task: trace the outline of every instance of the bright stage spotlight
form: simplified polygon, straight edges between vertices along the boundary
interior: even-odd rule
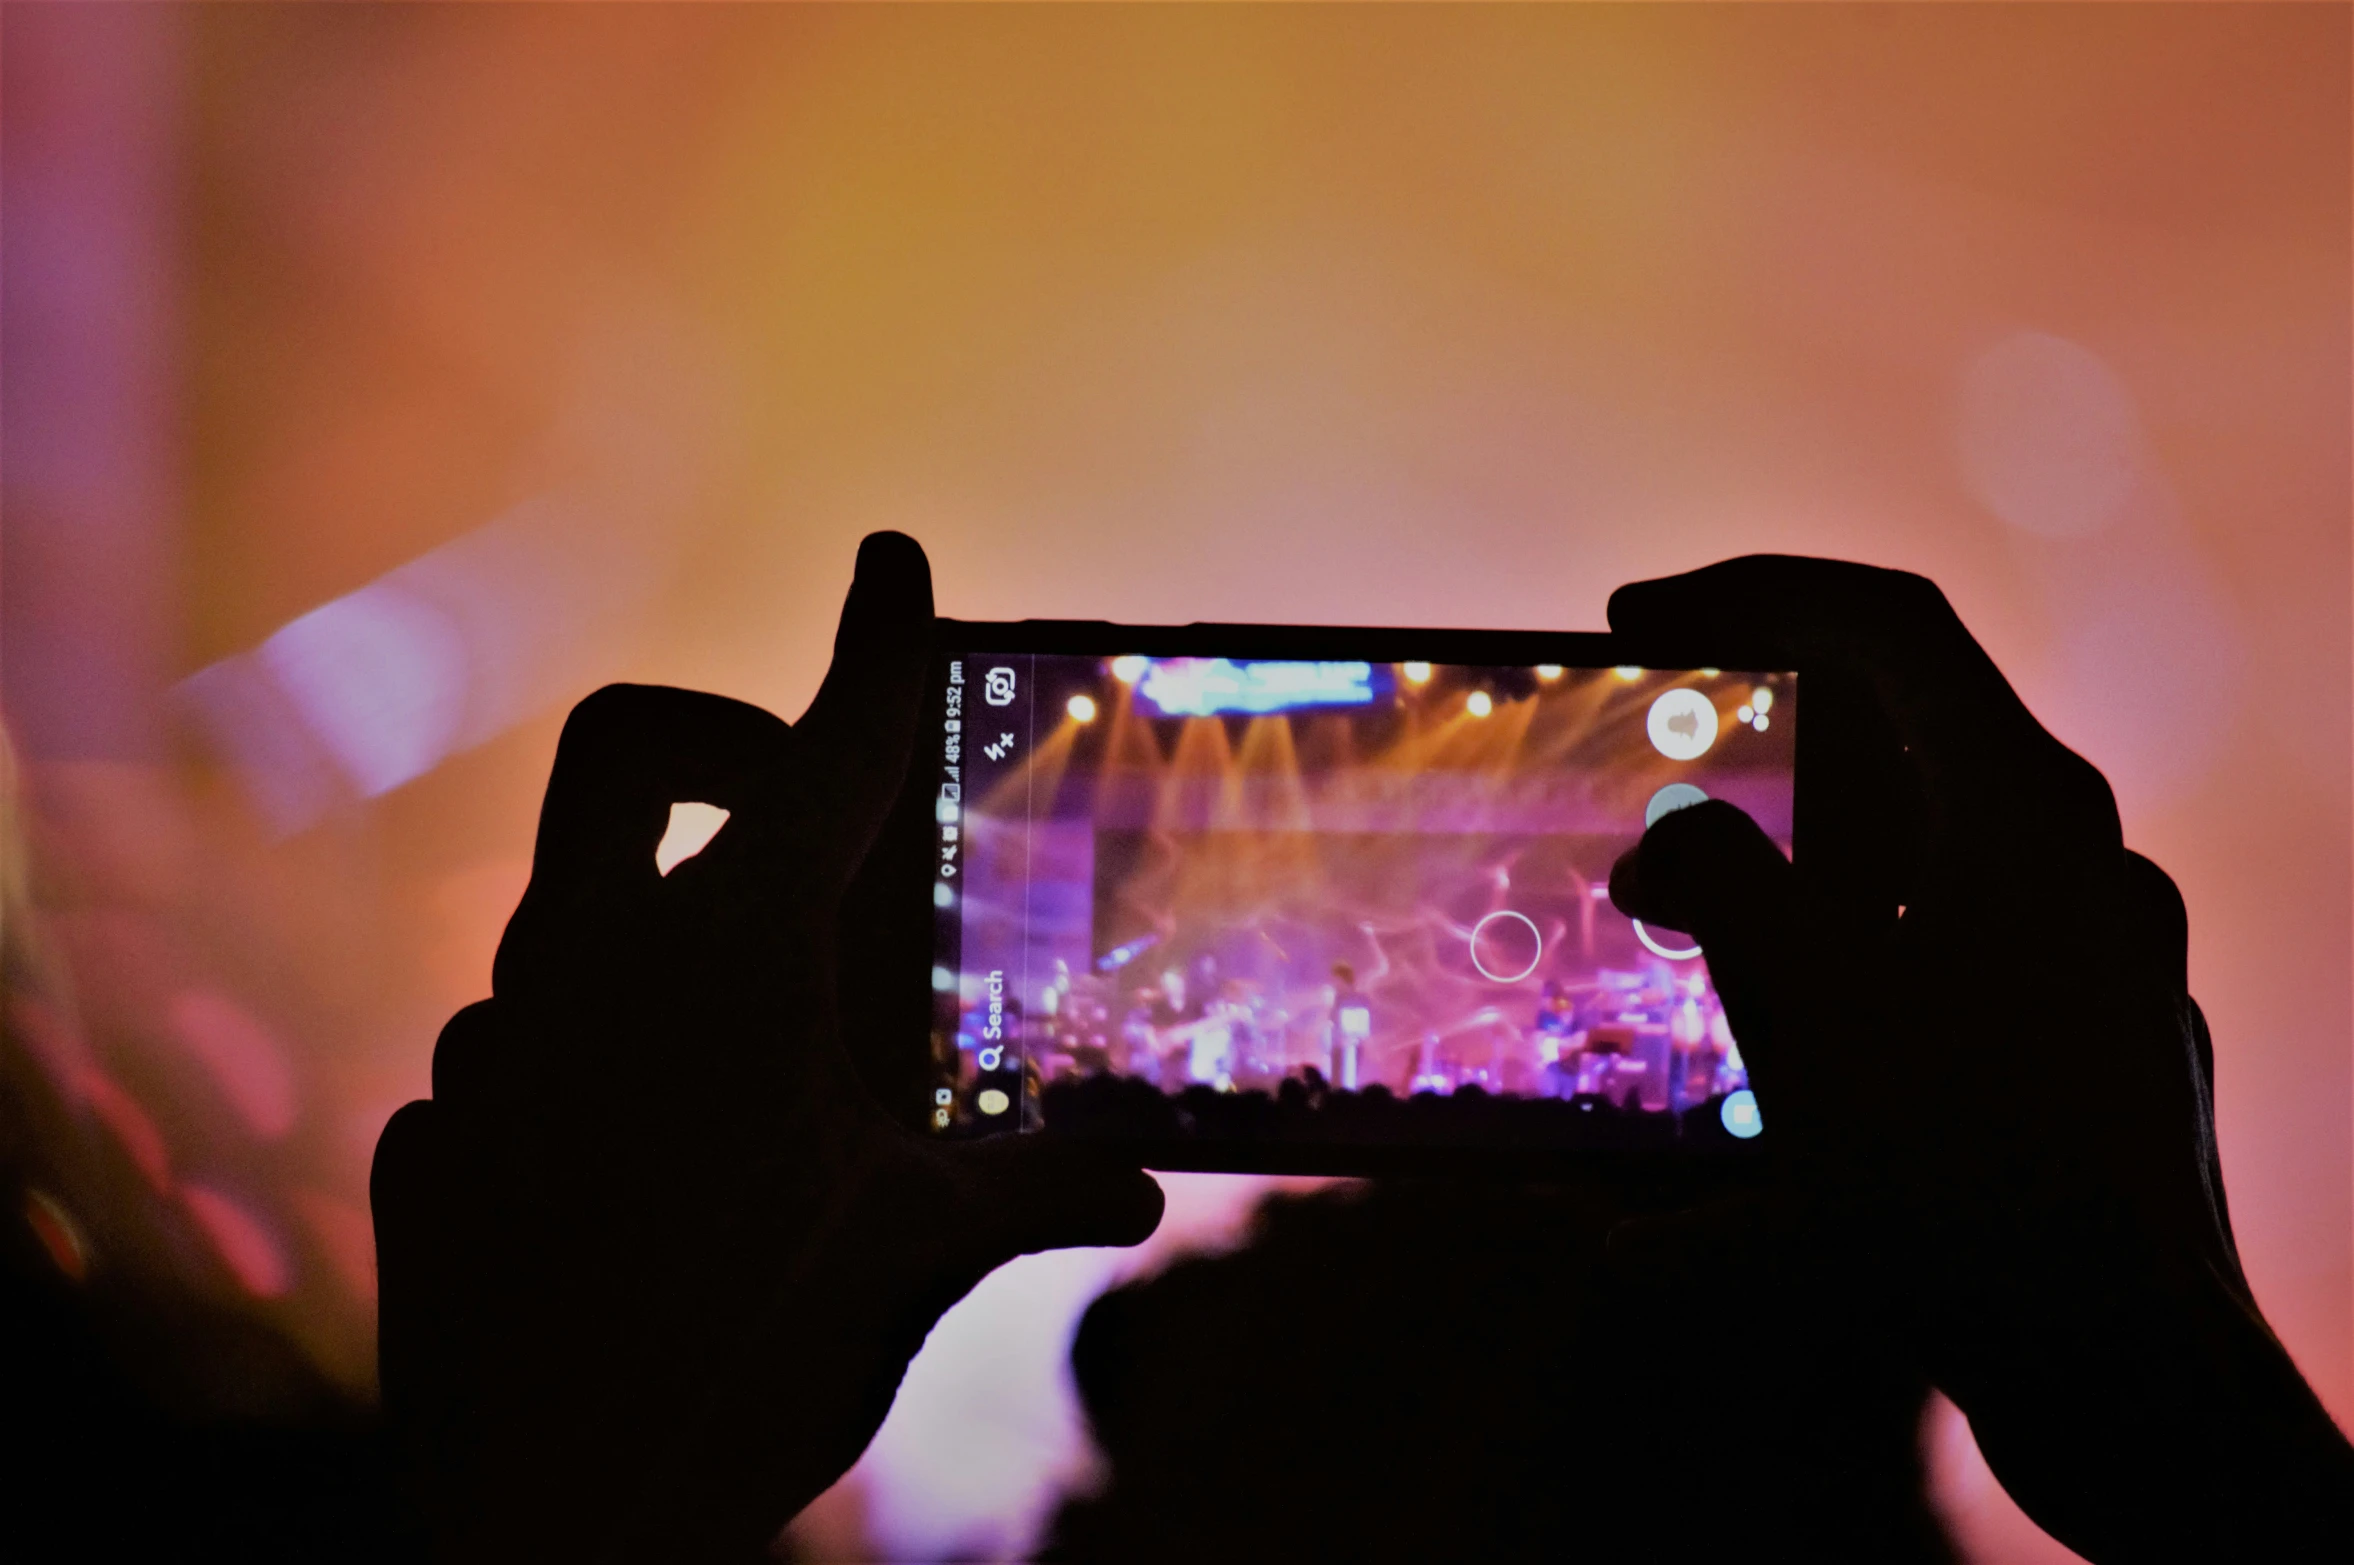
[[[1401,675],[1408,683],[1419,686],[1428,682],[1432,678],[1433,668],[1429,662],[1413,661],[1401,664]]]
[[[1633,682],[1641,678],[1645,671],[1639,666],[1622,665],[1614,668],[1614,672],[1621,681]]]
[[[1066,706],[1067,713],[1074,720],[1082,724],[1092,722],[1097,715],[1097,704],[1091,697],[1084,694],[1079,694],[1071,697]]]
[[[1127,655],[1111,659],[1110,671],[1121,684],[1133,685],[1144,674],[1148,666],[1148,659],[1139,655]]]
[[[1562,665],[1548,665],[1537,665],[1533,671],[1539,681],[1549,683],[1559,680],[1566,671]]]
[[[1487,718],[1493,710],[1493,700],[1487,691],[1474,691],[1468,696],[1466,705],[1468,713],[1475,718]]]

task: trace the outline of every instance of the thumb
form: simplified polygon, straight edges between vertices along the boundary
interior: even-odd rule
[[[1156,1230],[1166,1204],[1162,1189],[1149,1174],[1100,1147],[1050,1136],[1005,1136],[957,1145],[951,1154],[973,1186],[984,1213],[980,1237],[999,1259],[1065,1247],[1126,1246],[1142,1243]]]
[[[1631,917],[1689,933],[1701,947],[1736,1038],[1765,1099],[1771,1095],[1770,1077],[1783,1068],[1784,1040],[1796,1030],[1795,893],[1791,863],[1748,815],[1727,802],[1711,800],[1664,815],[1612,869],[1609,892],[1614,906]]]

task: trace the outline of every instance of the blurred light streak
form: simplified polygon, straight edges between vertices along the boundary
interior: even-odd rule
[[[4,15],[5,158],[0,158],[0,337],[0,527],[7,567],[0,575],[0,709],[27,761],[158,758],[157,698],[178,617],[172,596],[177,464],[176,384],[181,68],[186,20],[174,10],[8,8]]]
[[[58,1199],[37,1187],[28,1186],[25,1191],[24,1214],[27,1223],[53,1263],[63,1275],[76,1283],[87,1279],[90,1261],[89,1243],[78,1222]]]
[[[165,1140],[150,1113],[125,1089],[109,1075],[92,1065],[78,1070],[69,1086],[69,1096],[82,1102],[115,1137],[136,1168],[157,1192],[168,1192],[172,1185],[171,1161]]]
[[[621,634],[644,608],[660,580],[652,538],[599,509],[550,497],[530,503],[288,623],[254,651],[210,665],[182,682],[181,696],[244,779],[256,807],[281,836],[306,828],[345,800],[380,796],[591,682],[590,670],[610,666]]]
[[[248,1130],[263,1141],[281,1139],[295,1126],[298,1108],[292,1060],[285,1046],[261,1023],[234,1001],[212,989],[191,988],[174,995],[168,1006],[169,1023],[177,1040],[205,1066]]]
[[[256,1212],[243,1202],[208,1185],[182,1184],[179,1193],[182,1204],[240,1285],[255,1296],[267,1299],[284,1295],[292,1287],[293,1272],[282,1241]]]

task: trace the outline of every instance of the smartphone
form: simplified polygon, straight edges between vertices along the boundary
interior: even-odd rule
[[[1606,635],[1199,624],[1176,627],[942,621],[909,792],[922,799],[931,934],[928,1130],[946,1138],[1039,1133],[1109,1142],[1151,1168],[1359,1174],[1603,1159],[1738,1159],[1754,1156],[1766,1132],[1739,1048],[1694,942],[1621,915],[1607,898],[1610,867],[1662,813],[1712,797],[1736,803],[1789,853],[1798,787],[1799,672],[1715,647],[1635,648]]]

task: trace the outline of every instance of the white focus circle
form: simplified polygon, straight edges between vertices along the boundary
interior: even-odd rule
[[[1708,696],[1690,687],[1676,687],[1663,692],[1651,705],[1647,719],[1647,735],[1657,751],[1679,762],[1697,759],[1710,748],[1719,732],[1719,717],[1715,706]]]
[[[1492,912],[1481,919],[1474,926],[1468,943],[1471,961],[1477,970],[1490,981],[1507,984],[1520,982],[1534,973],[1542,958],[1542,937],[1535,924],[1524,914],[1508,909]],[[1514,919],[1527,928],[1532,941],[1532,953],[1526,967],[1517,973],[1506,975],[1491,970],[1481,961],[1478,948],[1480,937],[1489,925],[1499,919]]]
[[[1671,961],[1687,960],[1702,955],[1702,948],[1696,945],[1680,949],[1667,947],[1653,937],[1641,920],[1631,920],[1634,930],[1642,944],[1655,954]]]

